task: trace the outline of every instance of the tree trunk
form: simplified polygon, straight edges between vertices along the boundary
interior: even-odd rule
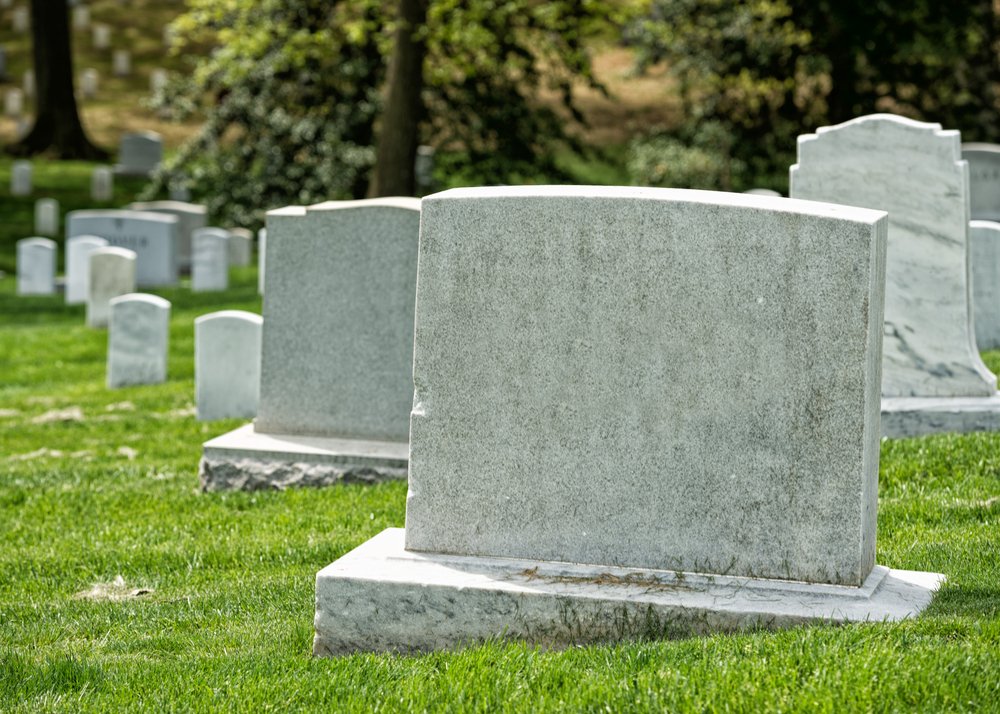
[[[419,139],[418,133],[423,107],[421,97],[423,85],[423,66],[426,47],[421,35],[426,19],[428,0],[400,0],[394,46],[388,69],[386,96],[378,138],[376,163],[368,192],[368,197],[389,196],[412,196],[416,191],[414,166]]]
[[[91,143],[80,121],[74,92],[71,39],[67,0],[30,0],[34,66],[36,82],[36,109],[34,125],[23,139],[7,147],[7,153],[16,156],[32,156],[52,149],[54,156],[60,159],[104,160],[108,158],[107,152]]]

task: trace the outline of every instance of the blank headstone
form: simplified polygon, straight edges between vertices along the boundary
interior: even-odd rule
[[[94,168],[91,178],[91,198],[96,201],[110,201],[113,197],[113,170],[109,167],[99,166]]]
[[[15,196],[29,196],[32,192],[32,165],[29,161],[15,161],[12,166],[11,185],[11,194]]]
[[[160,92],[166,85],[168,81],[168,74],[165,69],[153,69],[150,75],[150,92],[153,94]]]
[[[245,267],[251,265],[252,259],[253,233],[247,229],[243,228],[232,228],[228,230],[229,237],[228,248],[228,259],[231,266]]]
[[[970,260],[972,272],[973,302],[973,312],[976,342],[979,350],[1000,349],[1000,223],[982,220],[973,220],[970,224]]]
[[[117,77],[127,77],[131,72],[131,53],[127,50],[120,49],[114,51],[112,64],[113,68],[113,74]]]
[[[139,286],[161,286],[176,285],[178,281],[178,267],[177,250],[179,230],[179,223],[177,217],[158,213],[121,210],[79,210],[68,213],[66,217],[66,237],[81,235],[96,235],[107,239],[110,245],[128,248],[137,254],[136,276]]]
[[[95,49],[107,49],[110,45],[111,29],[108,25],[100,24],[94,24],[92,27],[92,41]]]
[[[111,299],[123,295],[136,292],[136,252],[125,248],[110,246],[92,250],[89,254],[88,296],[86,306],[86,324],[91,327],[102,328],[107,326]]]
[[[107,365],[107,387],[112,388],[133,385],[160,383],[166,381],[170,311],[171,305],[167,300],[154,295],[133,293],[111,299],[110,306]]]
[[[178,258],[181,269],[186,270],[190,269],[191,259],[191,238],[194,231],[207,225],[207,209],[204,205],[175,200],[165,201],[134,202],[125,206],[129,210],[144,211],[176,216],[179,221]]]
[[[1000,221],[1000,145],[985,143],[963,143],[962,148],[962,158],[969,163],[970,189],[970,215],[973,220]]]
[[[169,185],[169,192],[170,200],[180,202],[190,202],[191,198],[191,193],[188,181],[185,179],[179,179],[177,180],[172,180]]]
[[[98,236],[81,235],[68,238],[66,244],[65,297],[67,304],[82,304],[86,302],[89,291],[89,255],[93,250],[108,246],[108,241]]]
[[[12,28],[15,33],[25,33],[28,31],[30,24],[29,8],[24,6],[20,6],[15,8],[14,9],[12,15]]]
[[[24,94],[22,89],[16,88],[8,88],[4,95],[4,112],[9,117],[16,118],[22,115],[24,108]]]
[[[89,7],[81,4],[73,7],[72,16],[72,26],[74,30],[86,30],[90,22],[90,14]]]
[[[88,68],[82,71],[80,77],[80,87],[81,95],[87,99],[92,99],[97,95],[99,83],[99,75],[96,69]]]
[[[415,156],[414,170],[417,195],[423,195],[434,190],[434,177],[433,177],[435,154],[435,150],[432,146],[420,145]]]
[[[37,199],[35,206],[35,231],[38,235],[47,236],[56,236],[59,232],[60,207],[59,203],[56,199],[48,198]]]
[[[22,82],[23,91],[25,96],[30,98],[35,96],[36,90],[35,75],[33,69],[26,69],[23,75]]]
[[[55,293],[56,252],[57,248],[56,243],[50,239],[42,237],[33,237],[17,241],[17,294],[22,295],[48,295]]]
[[[163,155],[163,148],[162,137],[154,132],[125,133],[121,138],[119,154],[119,164],[114,168],[117,173],[126,175],[147,176],[161,163]]]
[[[242,311],[228,310],[198,317],[195,321],[195,381],[197,418],[204,421],[228,418],[252,418],[256,414],[260,381],[261,335],[262,316]]]
[[[228,251],[229,233],[223,229],[211,227],[196,229],[192,235],[192,248],[193,254],[191,276],[191,289],[196,292],[209,291],[220,291],[228,288]]]
[[[265,227],[258,230],[258,291],[260,295],[264,295],[265,277],[266,253],[267,231]]]

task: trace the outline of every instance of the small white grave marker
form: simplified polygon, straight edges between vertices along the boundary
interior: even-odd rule
[[[82,71],[80,75],[80,91],[83,98],[88,99],[92,99],[97,95],[99,84],[99,75],[96,69],[88,68]]]
[[[116,77],[127,77],[131,72],[131,56],[129,50],[115,50],[113,54],[113,72]]]
[[[48,198],[41,198],[36,201],[35,208],[35,231],[38,235],[47,236],[55,236],[59,233],[60,211],[59,203],[56,199]]]
[[[46,295],[55,293],[56,243],[50,239],[41,237],[33,237],[17,241],[17,295]]]
[[[22,115],[24,108],[24,94],[22,89],[16,88],[9,88],[4,95],[4,111],[6,115],[13,118],[17,118]]]
[[[86,302],[89,290],[89,256],[92,251],[109,245],[108,241],[102,237],[89,235],[81,235],[68,238],[66,243],[65,299],[67,304],[82,304]]]
[[[228,232],[220,228],[208,227],[195,230],[192,235],[193,258],[191,276],[191,289],[196,292],[224,290],[228,288],[228,245],[230,237]]]
[[[100,328],[107,326],[111,299],[118,296],[136,292],[136,252],[125,248],[110,246],[90,251],[89,259],[88,296],[86,310],[86,324],[91,327]]]
[[[261,316],[244,311],[228,310],[202,316],[195,319],[195,378],[197,418],[204,421],[227,418],[252,418],[256,414],[260,380],[261,332],[263,320]]]
[[[169,325],[171,304],[167,300],[154,295],[134,293],[116,297],[110,300],[110,309],[107,363],[107,387],[113,388],[131,385],[162,383],[166,380],[168,351]]]
[[[110,201],[113,196],[113,170],[109,167],[99,167],[94,168],[91,178],[91,199],[98,201]]]
[[[92,27],[92,41],[95,49],[107,49],[110,45],[111,29],[108,25],[100,24],[94,24]]]
[[[29,161],[15,161],[12,166],[11,187],[11,194],[15,196],[29,196],[32,192],[32,165]]]
[[[253,233],[245,228],[233,228],[228,231],[229,235],[228,250],[228,259],[231,266],[245,267],[250,265],[252,260]]]
[[[168,81],[168,74],[166,70],[157,68],[152,71],[150,75],[150,92],[155,95],[165,87]]]
[[[86,30],[90,23],[90,11],[88,6],[84,5],[77,5],[73,7],[72,18],[72,25],[74,30]]]
[[[24,33],[28,31],[30,24],[29,8],[25,6],[20,6],[13,9],[12,18],[12,28],[15,33]]]

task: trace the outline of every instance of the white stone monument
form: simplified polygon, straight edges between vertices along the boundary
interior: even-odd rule
[[[88,99],[93,99],[97,95],[99,84],[99,75],[96,69],[88,68],[82,71],[80,75],[80,91],[83,98]]]
[[[265,227],[258,230],[258,294],[264,295],[266,256],[266,251],[267,231]]]
[[[30,17],[28,7],[24,6],[19,6],[14,8],[12,14],[12,28],[14,32],[22,34],[28,32],[30,25]]]
[[[167,373],[169,326],[171,305],[167,300],[155,295],[133,293],[110,299],[110,310],[107,361],[107,387],[112,388],[134,385],[163,383],[166,379]]]
[[[231,418],[252,418],[257,410],[260,381],[261,347],[261,329],[263,322],[261,316],[239,310],[226,310],[199,317],[195,319],[195,379],[197,419],[204,421]]]
[[[96,201],[110,201],[113,197],[113,170],[109,167],[99,166],[94,168],[91,178],[91,198]]]
[[[979,359],[969,301],[971,297],[968,251],[969,183],[967,162],[961,160],[959,132],[887,114],[877,114],[856,119],[798,138],[798,163],[791,168],[791,196],[889,211],[889,241],[886,286],[882,384],[884,433],[888,436],[910,436],[935,432],[1000,429],[1000,402],[995,377]]]
[[[107,25],[101,24],[92,24],[92,42],[95,49],[108,49],[110,45],[111,28]]]
[[[970,224],[970,258],[973,274],[973,311],[976,343],[979,350],[1000,349],[1000,223],[983,220],[973,220]]]
[[[81,235],[96,235],[107,239],[110,245],[128,248],[137,254],[137,278],[139,286],[169,286],[178,284],[178,251],[179,223],[177,217],[159,213],[122,210],[99,210],[90,209],[68,212],[66,219],[66,237]]]
[[[126,133],[121,139],[119,155],[119,164],[114,167],[117,174],[136,176],[148,176],[161,163],[163,155],[163,148],[162,137],[155,132]]]
[[[268,248],[260,402],[255,422],[205,443],[200,479],[205,490],[233,488],[254,489],[405,478],[412,388],[413,322],[420,201],[409,197],[358,201],[334,201],[307,207],[289,207],[267,213]]]
[[[252,259],[253,233],[247,229],[243,228],[230,228],[228,231],[229,238],[228,247],[228,257],[230,266],[243,267],[251,265]]]
[[[80,4],[73,7],[72,16],[72,25],[74,30],[82,31],[87,29],[90,23],[90,11],[88,6]]]
[[[8,88],[4,95],[4,111],[7,116],[13,118],[18,118],[23,114],[24,108],[24,94],[22,89],[16,88]]]
[[[81,304],[86,303],[89,292],[89,254],[94,250],[108,246],[108,241],[98,236],[81,235],[68,238],[66,242],[65,299],[67,304]]]
[[[54,236],[59,233],[60,223],[60,207],[59,203],[56,199],[48,198],[44,198],[36,200],[34,215],[35,232],[39,235],[46,236]]]
[[[828,622],[896,620],[914,615],[927,606],[942,576],[875,565],[879,424],[879,379],[886,222],[884,212],[733,193],[636,188],[566,186],[457,189],[425,198],[422,204],[406,529],[388,529],[324,569],[317,576],[314,654],[327,656],[360,650],[418,652],[503,637],[550,646]]]
[[[91,327],[102,328],[107,327],[110,309],[110,302],[112,298],[136,292],[136,269],[137,257],[135,251],[115,246],[93,249],[89,254],[88,296],[86,306],[86,324]]]
[[[130,75],[131,71],[131,56],[128,50],[120,49],[113,52],[112,70],[115,77],[126,77]]]
[[[55,272],[57,247],[55,242],[50,239],[42,237],[32,237],[17,241],[16,253],[17,257],[17,295],[49,295],[55,293]]]
[[[207,208],[203,205],[173,200],[162,201],[136,202],[132,203],[125,207],[130,210],[159,213],[176,216],[179,222],[178,260],[182,271],[190,271],[192,255],[191,243],[193,232],[198,229],[206,227],[207,219]]]
[[[12,166],[11,183],[11,194],[15,196],[27,196],[31,195],[33,189],[32,182],[32,164],[28,161],[21,160],[14,162]]]
[[[780,193],[772,189],[762,188],[753,188],[743,192],[751,195],[756,195],[776,197],[780,197],[782,195]]]
[[[970,216],[974,220],[1000,221],[1000,145],[985,143],[963,143],[962,148],[962,158],[969,163],[970,185]]]
[[[191,289],[196,292],[219,291],[228,289],[228,249],[229,233],[224,229],[212,227],[196,229],[192,236],[193,259],[191,274]]]
[[[163,89],[168,83],[168,72],[162,68],[152,69],[150,76],[150,92],[154,95],[163,90]]]

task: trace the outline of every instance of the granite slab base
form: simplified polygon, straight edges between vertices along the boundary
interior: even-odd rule
[[[252,423],[204,443],[199,475],[202,489],[206,491],[237,490],[280,490],[291,487],[314,487],[345,483],[373,483],[390,480],[403,480],[407,476],[408,444],[292,435],[267,434],[255,432]]]
[[[805,624],[900,620],[920,613],[929,603],[945,576],[933,573],[893,570],[877,565],[861,588],[736,577],[501,558],[419,553],[404,550],[404,529],[387,529],[317,573],[314,656],[336,656],[359,651],[411,653],[455,648],[497,638],[522,640],[547,647],[638,639],[675,637],[758,628],[778,629]]]
[[[963,433],[983,431],[1000,431],[1000,392],[992,396],[980,397],[883,397],[881,405],[881,428],[883,436],[894,438],[912,437],[940,433]]]

